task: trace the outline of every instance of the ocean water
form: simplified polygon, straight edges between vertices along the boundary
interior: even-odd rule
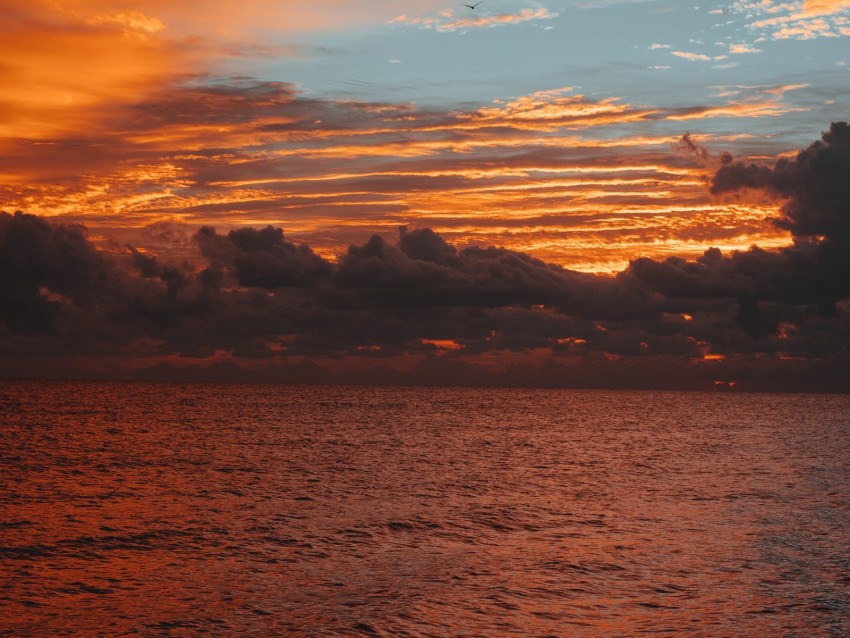
[[[559,636],[837,637],[850,635],[850,396],[571,391],[4,382],[0,388],[0,636]]]

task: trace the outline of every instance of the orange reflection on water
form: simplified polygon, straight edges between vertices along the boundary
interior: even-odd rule
[[[0,527],[4,605],[0,607],[0,626],[12,635],[389,635],[634,635],[642,633],[707,636],[817,635],[835,627],[846,628],[850,604],[841,567],[848,540],[847,397],[835,396],[516,390],[55,383],[5,384],[0,391],[8,435],[0,477],[4,518]]]

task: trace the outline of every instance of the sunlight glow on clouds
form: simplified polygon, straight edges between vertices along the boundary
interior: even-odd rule
[[[762,50],[751,46],[746,44],[732,44],[729,48],[730,54],[744,54],[757,53],[762,52]]]
[[[183,0],[0,0],[4,56],[0,72],[0,211],[0,232],[0,298],[0,342],[33,369],[58,352],[75,358],[89,342],[113,358],[116,347],[149,362],[271,361],[283,357],[366,357],[425,361],[429,358],[571,357],[581,367],[658,353],[692,365],[724,365],[757,349],[767,357],[808,355],[846,335],[835,327],[847,318],[846,231],[836,206],[846,182],[847,127],[835,126],[804,155],[795,154],[831,121],[846,116],[846,66],[834,43],[850,33],[848,1],[739,1],[711,10],[626,0],[591,0],[552,11],[534,3],[493,0],[473,11],[434,0],[400,6],[388,0]],[[809,185],[829,182],[830,197],[819,199]],[[807,159],[816,156],[836,170],[823,173]]]
[[[98,117],[95,111],[101,107],[108,109],[117,104],[134,101],[162,83],[192,69],[194,65],[170,44],[157,36],[162,29],[160,23],[137,12],[126,12],[83,21],[61,14],[40,13],[34,16],[12,8],[0,24],[0,33],[7,51],[15,51],[13,57],[0,66],[0,102],[5,110],[0,125],[0,145],[3,137],[17,136],[43,139],[59,133],[71,133],[91,126]]]
[[[850,7],[848,0],[811,0],[788,2],[777,2],[773,0],[761,0],[760,2],[741,0],[732,3],[731,7],[734,12],[745,15],[750,22],[748,27],[755,32],[761,32],[775,40],[793,39],[798,40],[810,40],[823,37],[833,38],[850,35],[848,24],[848,11]]]
[[[776,85],[721,95],[713,103],[668,107],[603,96],[588,97],[576,87],[539,90],[456,109],[421,108],[412,103],[311,98],[292,83],[217,76],[213,72],[225,58],[265,51],[293,52],[284,41],[251,39],[260,22],[287,15],[286,33],[320,27],[336,11],[348,20],[351,9],[335,1],[305,7],[259,0],[241,17],[240,4],[229,0],[178,5],[160,0],[143,0],[129,8],[111,0],[78,2],[72,11],[38,0],[25,8],[7,3],[3,34],[17,55],[1,71],[0,99],[8,115],[0,126],[2,208],[84,220],[101,233],[131,232],[167,218],[191,224],[222,223],[232,227],[275,222],[312,241],[321,254],[331,257],[366,231],[390,232],[399,224],[426,222],[459,242],[492,242],[532,251],[558,263],[588,270],[617,270],[635,256],[666,254],[695,255],[713,242],[726,248],[787,241],[769,225],[773,203],[740,208],[708,198],[703,182],[705,166],[673,149],[684,125],[702,121],[708,131],[698,138],[718,150],[747,138],[740,130],[742,121],[787,115],[803,108],[788,103]],[[542,8],[471,16],[426,1],[415,8],[428,18],[397,18],[394,23],[419,25],[443,32],[554,19],[558,15]],[[383,20],[395,5],[375,1],[353,20]],[[657,41],[648,48],[695,62],[722,58],[676,50]],[[751,52],[742,42],[731,46],[730,53]],[[400,57],[382,57],[397,69]]]
[[[709,61],[713,59],[709,56],[704,54],[700,54],[691,52],[675,51],[671,51],[672,55],[676,56],[689,61]]]
[[[530,9],[526,8],[515,14],[504,13],[490,16],[485,16],[473,18],[459,18],[452,21],[441,24],[436,27],[439,31],[452,31],[470,28],[487,28],[491,27],[515,24],[536,20],[546,20],[558,17],[558,13],[552,13],[547,8]]]
[[[443,32],[450,32],[467,29],[480,28],[487,28],[517,24],[537,20],[550,20],[558,17],[558,13],[554,13],[545,8],[539,8],[535,9],[525,8],[516,13],[503,13],[491,15],[471,16],[459,17],[453,10],[445,10],[439,13],[439,17],[429,16],[413,16],[401,15],[394,18],[390,23],[411,25],[434,29]]]
[[[727,365],[762,383],[791,374],[820,390],[848,387],[846,331],[850,296],[847,222],[842,198],[850,169],[850,125],[834,122],[818,141],[772,166],[714,156],[698,139],[686,132],[672,150],[716,165],[707,176],[714,196],[734,198],[737,218],[758,198],[779,205],[773,225],[795,240],[772,251],[760,246],[732,250],[714,233],[712,247],[691,258],[675,252],[654,258],[638,257],[607,275],[581,273],[529,254],[546,254],[549,239],[592,228],[603,237],[611,225],[622,240],[623,216],[589,218],[582,228],[541,227],[524,249],[497,247],[486,241],[460,246],[424,223],[397,226],[393,239],[374,234],[330,260],[316,252],[314,242],[293,242],[280,226],[240,227],[224,233],[209,225],[189,230],[161,220],[131,242],[96,245],[83,227],[21,213],[0,215],[0,286],[6,303],[0,304],[0,340],[5,355],[0,375],[66,370],[86,374],[99,364],[129,374],[182,375],[184,365],[195,380],[224,359],[242,382],[253,369],[260,374],[252,380],[283,380],[307,371],[307,383],[333,379],[326,365],[341,361],[364,368],[390,365],[400,382],[422,379],[423,368],[458,374],[468,383],[474,366],[492,364],[490,382],[564,384],[564,357],[607,384],[618,370],[652,376],[652,383],[701,383],[694,366]],[[584,188],[588,197],[631,194],[635,185],[653,180],[632,166],[607,180],[588,166],[561,180]],[[669,176],[697,176],[684,167],[659,171]],[[516,231],[517,226],[493,226],[500,239]],[[574,243],[599,246],[598,237],[584,236]],[[675,375],[658,377],[658,365]],[[671,244],[680,250],[685,241],[679,238]],[[522,364],[516,377],[509,368]]]
[[[61,169],[67,152],[63,144],[42,146],[30,167],[9,163],[0,170],[27,174],[9,183],[0,192],[11,208],[81,219],[103,230],[147,226],[165,218],[238,227],[245,224],[284,223],[288,231],[309,239],[318,252],[330,258],[366,229],[390,233],[399,224],[422,223],[464,242],[491,242],[534,252],[554,262],[585,270],[618,270],[634,256],[669,254],[697,255],[709,245],[736,246],[783,244],[788,240],[765,220],[773,214],[773,205],[741,207],[708,200],[701,169],[672,146],[676,136],[615,133],[616,128],[639,122],[669,123],[676,132],[685,120],[775,116],[787,110],[780,96],[668,111],[631,105],[614,98],[593,100],[565,88],[538,92],[471,111],[435,112],[409,106],[306,99],[289,85],[243,81],[227,84],[174,87],[136,107],[126,108],[108,137],[95,137],[91,152],[76,151],[74,165]],[[714,136],[704,140],[716,146],[741,138]]]
[[[845,10],[850,9],[850,0],[804,0],[803,4],[802,13],[806,15],[820,15],[837,13]]]
[[[138,11],[120,11],[115,13],[105,14],[98,14],[86,20],[87,24],[94,26],[115,25],[119,25],[132,32],[145,33],[156,33],[165,29],[165,26],[160,20],[146,16]]]

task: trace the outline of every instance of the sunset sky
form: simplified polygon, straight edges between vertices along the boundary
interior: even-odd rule
[[[424,381],[637,386],[710,387],[714,380],[740,381],[743,388],[850,389],[849,296],[850,136],[839,123],[850,120],[850,0],[747,1],[694,3],[648,0],[525,1],[485,0],[476,9],[440,1],[140,0],[0,1],[0,210],[21,215],[0,217],[1,375],[285,380]]]

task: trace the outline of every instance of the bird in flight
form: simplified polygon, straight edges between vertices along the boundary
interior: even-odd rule
[[[471,5],[467,4],[462,5],[465,6],[472,10],[474,10],[477,6],[483,2],[483,0],[480,0],[480,1],[476,3]]]

